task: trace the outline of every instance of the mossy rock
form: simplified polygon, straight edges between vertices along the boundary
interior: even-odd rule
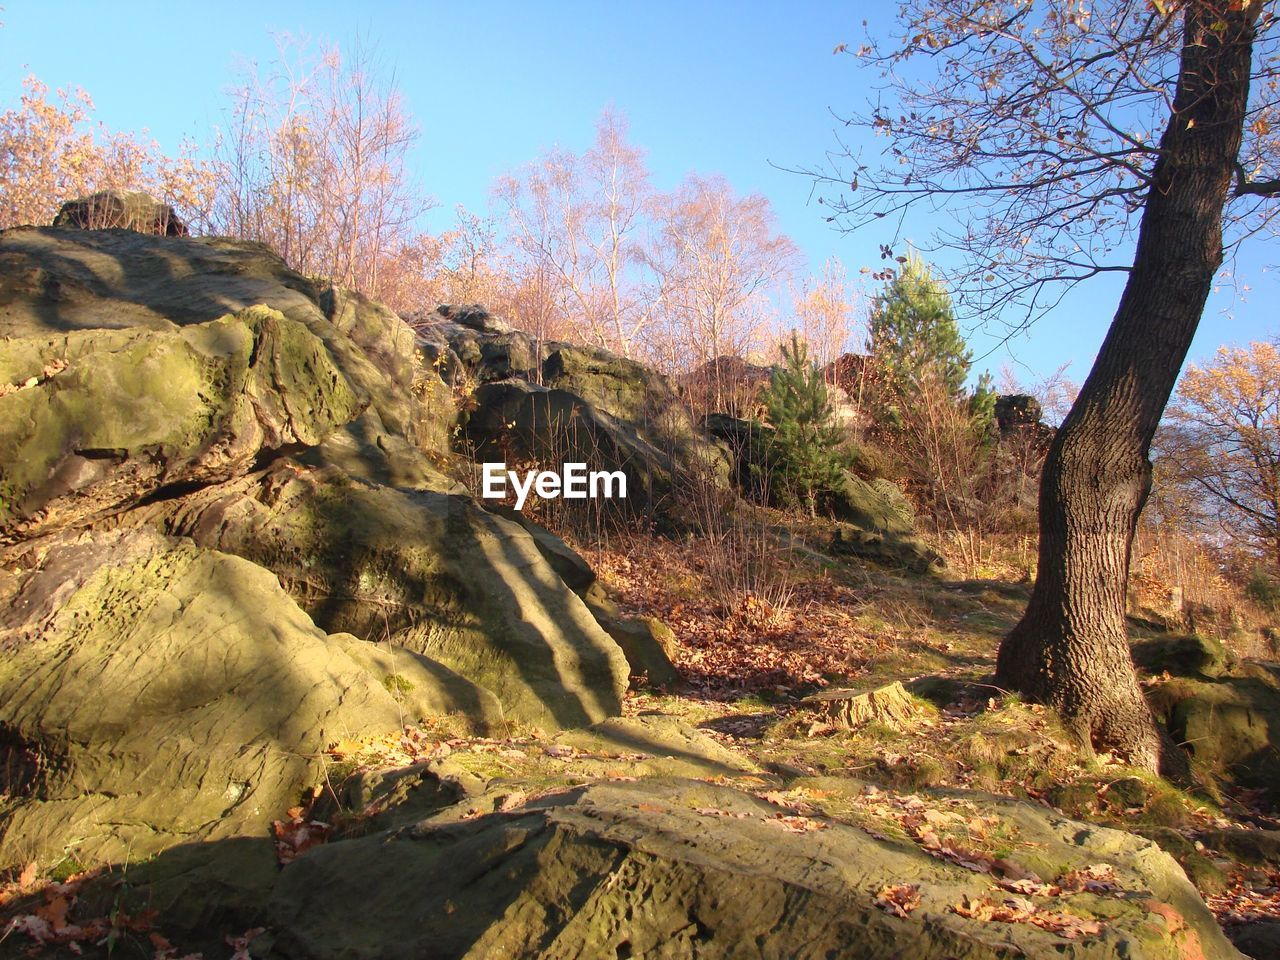
[[[282,591],[274,575],[244,560],[143,530],[71,536],[9,559],[20,573],[9,584],[0,623],[0,741],[9,798],[0,811],[0,865],[39,860],[46,865],[71,854],[83,865],[143,858],[177,843],[259,834],[321,778],[320,758],[329,743],[346,736],[397,732],[405,711],[381,681],[347,653],[348,641],[328,636]],[[425,666],[417,671],[420,703],[430,699],[433,679]]]
[[[1066,905],[1071,912],[1102,921],[1099,935],[1068,941],[1030,924],[1004,924],[965,918],[951,908],[964,899],[993,895],[989,877],[930,856],[912,841],[880,839],[858,828],[814,814],[794,818],[813,829],[786,830],[788,811],[731,788],[686,779],[594,784],[535,799],[524,806],[462,822],[414,827],[315,848],[286,869],[265,909],[268,932],[256,950],[266,958],[562,956],[694,956],[707,958],[751,956],[998,958],[1059,955],[1065,947],[1073,958],[1173,958],[1193,955],[1219,960],[1237,956],[1176,863],[1148,841],[1055,818],[1029,806],[982,800],[982,810],[1003,819],[1034,849],[1066,870],[1102,862],[1112,866],[1123,888],[1115,897],[1079,895]],[[892,883],[917,883],[920,905],[903,919],[874,905],[878,893]]]
[[[348,634],[330,634],[330,640],[341,645],[342,649],[371,676],[379,680],[399,706],[403,722],[410,723],[430,717],[456,716],[464,728],[482,737],[505,734],[506,725],[501,704],[491,692],[476,685],[443,665],[417,652],[394,644],[370,642]]]
[[[534,462],[554,469],[567,462],[581,462],[591,471],[620,471],[626,475],[626,498],[581,502],[585,508],[615,521],[678,513],[676,497],[679,479],[694,467],[650,432],[594,406],[579,395],[560,389],[549,389],[516,379],[479,386],[474,395],[476,406],[467,419],[466,435],[475,448],[476,460],[488,462]]]
[[[179,328],[201,325],[261,305],[304,327],[317,339],[362,403],[377,415],[378,429],[411,445],[417,443],[417,427],[423,415],[412,385],[419,375],[413,331],[396,314],[354,292],[312,280],[288,268],[282,259],[262,244],[221,238],[158,237],[120,230],[90,231],[21,228],[0,232],[0,339],[27,339],[55,346],[68,334],[110,331],[157,334],[163,342]],[[295,411],[312,395],[305,390],[296,396]],[[321,380],[310,389],[324,388],[325,369],[316,368]],[[342,425],[350,421],[331,413],[327,415]],[[38,374],[38,365],[24,377]]]
[[[667,435],[691,440],[695,435],[694,425],[673,383],[659,372],[642,364],[597,347],[555,343],[543,364],[542,377],[546,385],[576,394],[607,413],[640,429],[658,430]]]
[[[1178,862],[1201,895],[1207,897],[1221,894],[1229,887],[1229,880],[1226,874],[1208,857],[1197,851],[1195,844],[1178,831],[1168,827],[1158,826],[1135,826],[1131,831],[1153,841]]]
[[[353,480],[337,468],[307,469],[286,458],[249,477],[131,512],[130,522],[157,525],[209,547],[242,556],[274,572],[290,595],[327,631],[391,644],[424,656],[497,696],[506,717],[553,729],[586,725],[619,713],[629,671],[623,653],[547,561],[533,536],[519,525],[488,512],[466,495],[371,485]],[[462,713],[480,709],[481,702],[472,697]]]
[[[115,190],[105,190],[63,203],[52,224],[53,228],[91,230],[124,229],[157,236],[187,236],[190,230],[171,205],[158,201],[144,192]]]
[[[684,686],[684,682],[672,661],[676,641],[673,632],[657,618],[631,618],[610,616],[602,610],[593,607],[593,613],[604,630],[617,642],[628,662],[632,684],[673,691]]]
[[[1174,676],[1213,678],[1223,676],[1235,666],[1233,659],[1219,641],[1207,635],[1193,634],[1157,635],[1135,641],[1130,645],[1135,665],[1148,674],[1157,675],[1166,672]]]
[[[491,317],[483,308],[445,306],[417,322],[419,348],[447,382],[460,379],[459,369],[479,388],[473,393],[464,436],[477,450],[478,459],[496,462],[522,458],[553,467],[567,461],[585,462],[591,470],[623,470],[628,476],[628,503],[612,503],[605,516],[611,521],[656,518],[662,523],[682,527],[690,522],[680,501],[684,489],[709,483],[722,492],[729,489],[730,459],[695,421],[673,383],[658,371],[598,347],[537,340]]]
[[[1194,760],[1220,775],[1246,786],[1264,788],[1280,796],[1280,693],[1269,676],[1229,676],[1216,680],[1179,679],[1150,686],[1147,691],[1148,700],[1174,740],[1185,748]]]
[[[852,556],[906,569],[919,573],[926,573],[938,570],[946,564],[943,558],[916,537],[885,533],[867,529],[848,523],[837,523],[832,531],[831,538],[827,545],[828,551],[837,556]]]
[[[82,524],[125,509],[166,486],[220,481],[248,471],[259,456],[288,445],[316,445],[337,428],[359,416],[367,402],[341,371],[323,342],[303,325],[265,307],[255,307],[210,322],[162,331],[141,329],[75,332],[58,337],[0,339],[0,383],[30,384],[0,396],[0,542]]]
[[[621,769],[634,776],[722,777],[759,772],[759,768],[745,756],[721,745],[706,733],[678,719],[665,715],[643,715],[612,718],[585,729],[565,731],[557,735],[556,741],[602,758],[601,774],[606,776],[609,769]]]
[[[1254,866],[1268,866],[1280,869],[1280,831],[1268,830],[1224,829],[1211,829],[1201,833],[1200,838],[1204,844],[1241,862]]]
[[[828,505],[837,519],[850,523],[865,530],[898,537],[913,537],[915,533],[913,525],[904,518],[904,513],[897,498],[886,495],[882,485],[876,486],[846,471],[839,488],[830,494]]]
[[[542,555],[570,589],[582,596],[596,581],[596,574],[584,558],[570,547],[562,538],[552,533],[520,511],[506,505],[486,502],[485,507],[493,513],[519,525],[531,536]]]

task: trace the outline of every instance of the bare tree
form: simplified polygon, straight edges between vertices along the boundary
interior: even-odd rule
[[[51,99],[49,88],[31,75],[25,79],[18,105],[0,115],[0,229],[21,225],[44,225],[50,223],[63,201],[101,190],[112,189],[145,191],[177,207],[184,221],[196,229],[204,227],[217,183],[214,165],[196,157],[193,145],[183,142],[177,157],[164,156],[157,144],[132,133],[111,133],[93,121],[94,103],[86,92],[58,90]]]
[[[776,310],[769,296],[790,278],[797,258],[797,248],[787,236],[777,233],[769,201],[758,193],[739,198],[722,177],[703,178],[691,175],[674,195],[664,198],[660,215],[661,231],[649,257],[666,283],[660,337],[676,347],[678,368],[707,364],[722,356],[743,356],[764,342],[764,334]],[[720,403],[720,385],[717,380],[715,401]],[[719,377],[720,367],[715,364],[714,375]]]
[[[554,303],[565,320],[577,322],[590,340],[632,356],[662,299],[661,283],[641,255],[651,221],[649,215],[654,196],[641,150],[626,142],[627,120],[609,109],[600,117],[593,146],[581,156],[556,148],[517,174],[500,178],[494,194],[508,216],[512,241],[524,260],[518,271],[539,293],[540,311]],[[558,295],[551,295],[549,284],[559,287]]]
[[[346,61],[335,46],[312,55],[307,47],[283,36],[277,40],[278,56],[266,75],[251,66],[237,91],[215,148],[222,175],[215,223],[220,232],[268,243],[298,270],[329,278],[405,309],[423,277],[431,247],[423,243],[417,220],[433,203],[410,178],[406,160],[418,136],[392,76],[384,77],[375,49],[358,40]]]
[[[825,262],[819,275],[807,277],[798,288],[792,291],[792,309],[796,330],[809,347],[811,359],[821,367],[827,367],[848,350],[859,326],[858,307],[862,297],[850,284],[843,264],[833,256]]]
[[[1135,525],[1151,486],[1148,450],[1228,244],[1264,227],[1273,213],[1264,198],[1276,192],[1271,134],[1276,101],[1273,17],[1260,0],[1107,0],[1091,5],[1072,0],[1032,4],[1016,0],[912,2],[902,8],[902,37],[889,48],[864,51],[885,77],[881,102],[855,121],[888,136],[887,161],[874,168],[849,155],[834,181],[844,190],[823,200],[850,229],[878,223],[893,230],[919,205],[953,210],[956,224],[936,239],[966,254],[966,269],[951,279],[961,303],[988,307],[1021,304],[1024,319],[1054,303],[1064,287],[1107,271],[1127,275],[1126,289],[1096,363],[1051,447],[1041,481],[1039,574],[1025,616],[1000,648],[998,682],[1055,707],[1085,742],[1112,749],[1154,769],[1160,753],[1159,737],[1133,671],[1125,627],[1126,584]]]

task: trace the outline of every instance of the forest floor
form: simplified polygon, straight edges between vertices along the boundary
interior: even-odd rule
[[[1077,818],[1144,834],[1178,859],[1223,925],[1280,921],[1280,850],[1230,837],[1235,831],[1280,830],[1280,814],[1263,791],[1240,788],[1203,770],[1183,790],[1107,755],[1085,756],[1048,711],[990,684],[1000,640],[1017,621],[1030,593],[1028,582],[972,580],[894,572],[872,564],[824,562],[818,553],[789,564],[787,583],[766,583],[767,591],[790,597],[782,610],[756,598],[725,604],[716,597],[714,564],[702,542],[640,538],[586,552],[611,596],[629,615],[658,617],[672,629],[678,642],[674,659],[689,686],[678,693],[635,691],[626,704],[630,713],[657,712],[682,718],[785,778],[831,775],[854,778],[897,793],[933,788],[961,788],[1024,798]],[[896,681],[904,682],[918,708],[910,721],[843,729],[806,698],[824,688],[876,689]],[[1151,625],[1134,623],[1135,637],[1151,637]],[[1167,681],[1168,675],[1142,678],[1147,685]]]
[[[809,830],[817,814],[856,824],[875,835],[901,835],[974,871],[1004,873],[999,837],[984,834],[983,819],[936,808],[950,788],[1022,798],[1074,818],[1140,833],[1156,842],[1181,864],[1229,935],[1280,922],[1280,842],[1267,838],[1280,824],[1259,791],[1238,789],[1205,773],[1182,789],[1106,755],[1088,756],[1073,744],[1051,713],[989,684],[999,640],[1016,621],[1030,591],[1027,583],[904,573],[857,562],[835,562],[814,550],[798,550],[783,567],[760,567],[760,597],[721,589],[718,560],[701,540],[675,541],[641,535],[590,548],[576,543],[624,614],[660,618],[675,633],[674,660],[686,683],[680,690],[635,689],[625,698],[624,717],[636,722],[673,720],[711,739],[718,755],[688,739],[688,750],[724,767],[715,780],[747,790],[777,806],[781,826]],[[402,735],[333,744],[328,757],[331,797],[354,775],[445,760],[453,773],[479,781],[474,806],[458,805],[458,817],[510,809],[569,784],[650,776],[706,776],[657,751],[637,752],[583,732],[557,735],[512,723],[502,736],[479,737],[445,717],[407,728]],[[66,905],[92,876],[19,877],[0,890],[0,919],[14,934],[28,924],[65,922]],[[318,791],[316,804],[287,811],[275,825],[277,855],[282,864],[343,832],[376,826],[378,813],[325,811]],[[908,716],[844,727],[811,698],[822,691],[875,689],[901,682]],[[115,935],[162,959],[178,956],[163,935],[163,917],[118,910],[80,922],[86,943]],[[1036,877],[1014,878],[1010,889],[1041,895],[1058,889]],[[842,791],[823,791],[825,777],[864,785],[856,805]],[[251,931],[230,947],[246,958]],[[29,955],[68,956],[31,947]]]

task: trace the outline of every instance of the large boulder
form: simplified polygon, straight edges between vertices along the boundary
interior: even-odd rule
[[[695,780],[612,782],[557,792],[498,813],[459,822],[431,822],[316,848],[286,868],[260,916],[269,930],[254,955],[292,960],[364,956],[453,958],[606,956],[968,958],[1067,956],[1075,958],[1238,958],[1178,865],[1152,843],[1129,835],[1069,821],[1032,806],[993,799],[979,800],[977,815],[993,817],[1016,859],[1036,861],[1022,873],[1088,869],[1114,878],[1114,888],[1062,898],[999,889],[991,875],[929,853],[919,845],[821,816],[779,808],[748,793]]]
[[[1147,687],[1147,698],[1176,743],[1182,744],[1203,768],[1239,784],[1268,791],[1273,802],[1280,798],[1280,720],[1280,679],[1272,669],[1250,664],[1233,675],[1193,678],[1176,677]]]
[[[755,415],[762,390],[770,383],[773,367],[756,364],[733,355],[722,355],[676,377],[681,393],[696,409],[725,411],[732,416],[750,417]]]
[[[915,531],[910,506],[897,488],[886,481],[869,482],[846,471],[839,487],[830,493],[827,505],[839,522],[834,528],[829,546],[833,552],[866,558],[924,573],[944,565],[943,557],[924,543]]]
[[[104,190],[64,203],[52,224],[54,228],[95,230],[108,229],[124,229],[158,236],[187,236],[190,230],[171,205],[156,200],[144,192],[113,190]]]
[[[995,402],[993,414],[1002,442],[1021,442],[1043,453],[1053,439],[1054,429],[1043,422],[1043,410],[1039,401],[1033,396],[1023,394],[999,395]]]
[[[342,372],[322,341],[301,324],[265,307],[252,307],[233,315],[184,327],[80,330],[59,334],[29,325],[8,324],[10,331],[28,334],[0,339],[0,383],[12,385],[0,394],[0,543],[92,521],[121,510],[171,485],[218,482],[246,472],[260,455],[297,445],[315,445],[362,413],[368,401]]]
[[[480,462],[503,462],[513,469],[519,464],[536,463],[549,470],[568,462],[584,463],[590,471],[621,471],[626,477],[626,497],[598,504],[608,517],[632,518],[676,513],[681,479],[691,475],[694,465],[683,462],[673,450],[659,445],[649,433],[595,406],[574,393],[513,379],[481,385],[474,394],[476,406],[467,420],[466,433]]]
[[[467,495],[368,485],[333,467],[310,469],[284,458],[264,470],[234,481],[132,511],[127,522],[161,526],[167,533],[246,558],[274,572],[287,590],[324,630],[395,644],[429,657],[495,694],[509,716],[552,728],[589,724],[619,712],[628,674],[626,658],[546,558],[538,542],[523,526],[486,511]]]
[[[582,588],[593,578],[520,525],[491,514],[435,469],[417,442],[425,416],[417,387],[424,380],[412,330],[395,314],[357,294],[302,277],[260,245],[226,240],[155,237],[134,232],[24,228],[0,233],[0,539],[6,661],[0,668],[0,737],[13,800],[5,810],[3,863],[23,859],[22,842],[48,850],[76,835],[75,856],[89,862],[160,849],[180,841],[258,832],[317,781],[316,760],[331,737],[391,732],[418,716],[458,713],[473,730],[498,730],[507,715],[553,729],[588,724],[618,714],[629,674],[625,657],[556,570]]]
[[[356,638],[327,636],[281,589],[274,575],[248,561],[146,531],[62,535],[10,556],[0,595],[0,764],[6,773],[5,798],[0,804],[0,863],[84,864],[146,857],[181,841],[214,840],[262,832],[324,777],[321,758],[328,744],[344,736],[392,733],[421,716],[465,711],[481,732],[501,724],[501,713],[472,684],[406,651],[368,650]]]
[[[656,517],[679,524],[684,520],[679,500],[688,489],[707,482],[722,490],[728,486],[728,458],[694,420],[671,380],[647,366],[597,347],[542,340],[515,329],[477,306],[443,306],[414,322],[425,366],[437,370],[444,382],[472,385],[463,433],[479,459],[496,462],[533,461],[551,467],[576,459],[594,470],[621,470],[628,476],[628,504],[615,503],[606,513],[612,518]]]
[[[419,412],[413,392],[415,344],[412,330],[393,313],[357,295],[296,273],[264,245],[222,238],[166,238],[121,231],[73,231],[23,227],[0,233],[0,338],[51,342],[76,331],[125,331],[162,333],[218,319],[263,304],[302,326],[318,338],[376,420],[359,419],[350,428],[362,433],[381,432],[413,441]]]

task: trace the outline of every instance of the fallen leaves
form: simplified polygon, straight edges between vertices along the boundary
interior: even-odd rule
[[[775,696],[799,686],[824,686],[828,675],[855,676],[879,645],[859,627],[856,612],[864,599],[854,590],[825,578],[799,579],[790,607],[782,612],[758,597],[747,595],[729,610],[717,602],[707,584],[703,546],[641,537],[627,545],[627,552],[605,548],[593,551],[593,564],[624,612],[657,617],[673,630],[678,641],[672,657],[683,676],[703,695],[718,699],[735,698],[745,692],[766,692]]]
[[[227,936],[224,941],[232,947],[233,953],[229,960],[251,960],[249,946],[253,939],[266,931],[264,927],[254,927],[238,936]]]
[[[703,816],[708,816],[733,819],[746,819],[752,817],[751,813],[743,811],[728,811],[716,808],[702,807],[704,808],[696,808],[695,812]]]
[[[771,825],[780,827],[788,832],[800,834],[819,831],[826,829],[828,825],[824,822],[800,815],[788,815],[779,813],[770,818],[766,818],[764,822]]]
[[[86,945],[103,946],[124,932],[143,934],[149,932],[157,916],[153,910],[131,915],[117,908],[110,917],[95,917],[74,921],[70,918],[82,883],[89,878],[87,874],[66,883],[46,883],[41,891],[42,901],[26,908],[28,912],[12,917],[0,932],[0,941],[13,934],[23,935],[34,943],[34,949],[55,945],[64,947],[74,955],[83,955]],[[35,885],[34,875],[28,875],[28,883]]]
[[[876,907],[894,916],[904,919],[921,904],[921,898],[918,885],[912,884],[886,885],[877,895],[874,902]]]
[[[55,358],[46,363],[38,375],[29,377],[19,383],[0,383],[0,398],[24,389],[30,389],[51,378],[67,368],[67,362],[59,358]]]
[[[283,865],[291,862],[307,850],[328,840],[331,832],[331,824],[307,818],[305,809],[301,807],[293,807],[287,813],[288,819],[273,821],[272,826],[275,848],[278,862]]]
[[[15,880],[0,886],[0,906],[33,892],[38,886],[38,862],[31,861],[22,868]]]
[[[1231,925],[1263,921],[1274,922],[1280,915],[1280,870],[1233,871],[1230,886],[1222,893],[1204,898],[1220,923]]]
[[[1067,939],[1076,939],[1100,934],[1103,928],[1101,923],[1068,913],[1043,908],[1024,897],[1016,896],[1006,897],[998,901],[988,897],[973,898],[966,895],[960,903],[952,905],[950,909],[960,916],[985,922],[1024,923],[1034,925]]]

